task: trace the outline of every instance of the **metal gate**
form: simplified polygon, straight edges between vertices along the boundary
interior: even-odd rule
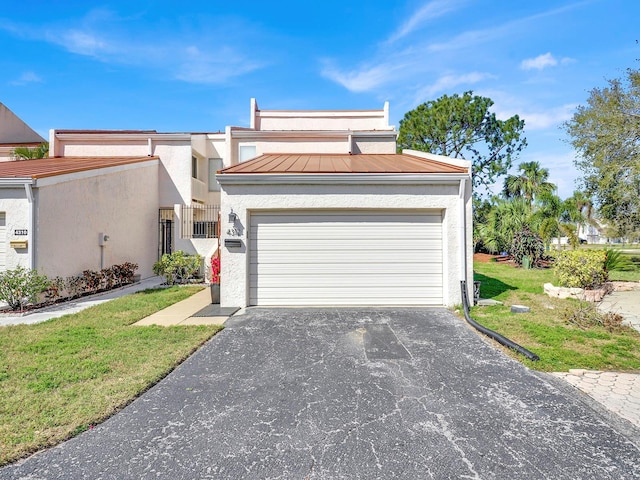
[[[161,208],[159,211],[159,239],[158,246],[159,244],[158,259],[164,254],[169,254],[173,252],[173,235],[174,213],[173,208]]]

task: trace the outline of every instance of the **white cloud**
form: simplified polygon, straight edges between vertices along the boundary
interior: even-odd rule
[[[427,23],[431,20],[442,16],[449,12],[458,8],[458,2],[451,0],[434,0],[427,3],[411,15],[408,20],[401,25],[396,32],[393,33],[387,41],[387,43],[392,43],[408,35],[419,28],[423,24]]]
[[[21,74],[20,77],[10,82],[11,85],[21,86],[26,85],[30,83],[41,83],[42,79],[35,73],[31,71],[26,71]]]
[[[488,73],[480,72],[470,72],[470,73],[459,75],[446,75],[441,77],[433,84],[419,90],[416,96],[415,103],[421,103],[434,97],[438,94],[454,88],[460,85],[469,85],[477,83],[490,78],[495,78],[494,76]]]
[[[131,27],[127,19],[120,18],[109,10],[95,9],[88,12],[83,18],[73,21],[73,26],[54,24],[39,26],[14,24],[0,18],[0,29],[8,32],[15,36],[36,41],[42,41],[57,45],[72,53],[93,58],[104,63],[130,66],[161,71],[168,77],[191,83],[220,84],[234,78],[263,67],[267,61],[252,59],[258,55],[255,50],[247,54],[243,53],[241,39],[256,33],[256,29],[249,30],[246,25],[230,22],[218,27],[215,31],[209,28],[199,32],[192,27],[187,33],[176,31],[165,32],[155,31],[150,36]],[[225,37],[227,45],[219,41]]]
[[[346,72],[341,71],[325,62],[325,66],[321,72],[323,76],[341,85],[350,91],[355,92],[362,92],[369,91],[388,83],[396,78],[398,70],[402,69],[401,65],[386,63],[374,66],[368,66],[358,69]]]
[[[222,83],[231,78],[239,76],[262,67],[259,63],[251,61],[230,48],[223,48],[216,50],[215,56],[202,51],[196,46],[192,45],[185,48],[179,57],[184,59],[178,70],[174,78],[191,83],[206,84],[215,84]]]
[[[108,51],[109,49],[107,42],[99,38],[94,34],[89,32],[76,30],[71,30],[67,31],[64,31],[57,35],[53,34],[48,35],[49,40],[62,46],[73,53],[90,56],[94,56],[100,53]]]
[[[540,55],[534,58],[526,59],[522,61],[520,67],[524,70],[529,70],[534,69],[541,70],[547,67],[552,67],[558,65],[558,61],[549,51],[548,53]]]

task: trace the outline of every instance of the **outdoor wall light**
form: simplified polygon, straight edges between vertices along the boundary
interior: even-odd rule
[[[228,216],[228,220],[230,224],[235,224],[237,218],[237,214],[231,210]]]

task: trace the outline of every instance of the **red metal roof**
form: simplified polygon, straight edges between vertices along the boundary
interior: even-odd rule
[[[123,165],[137,163],[160,158],[156,156],[151,157],[147,156],[143,157],[58,157],[28,160],[20,160],[16,161],[0,162],[0,179],[7,178],[30,178],[35,179],[103,168]]]
[[[272,173],[288,174],[321,173],[402,173],[425,174],[452,173],[468,173],[467,168],[407,154],[265,154],[250,160],[221,170],[221,174],[249,174]]]

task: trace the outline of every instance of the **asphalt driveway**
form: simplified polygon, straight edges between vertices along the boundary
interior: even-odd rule
[[[640,477],[640,437],[633,427],[593,409],[587,397],[547,375],[531,372],[488,344],[458,318],[444,309],[254,309],[229,320],[226,328],[164,380],[112,419],[60,446],[0,470],[0,478],[57,479],[162,479],[249,478],[253,479],[502,478],[632,479]]]

